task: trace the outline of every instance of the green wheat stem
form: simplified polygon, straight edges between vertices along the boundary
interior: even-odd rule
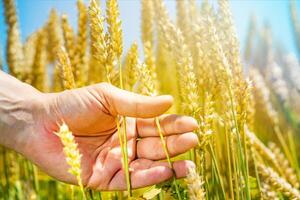
[[[32,164],[33,173],[34,185],[35,190],[36,194],[39,194],[39,183],[37,170],[36,166],[35,166]]]
[[[239,200],[240,198],[239,194],[238,190],[239,192],[238,177],[237,164],[236,159],[236,155],[235,157],[234,152],[231,148],[231,155],[233,166],[234,182],[236,194],[236,199]],[[232,147],[232,141],[233,140],[229,139],[229,146]]]
[[[215,167],[216,172],[217,180],[221,187],[221,191],[222,199],[226,199],[226,196],[223,182],[221,176],[221,175],[217,161],[213,148],[211,142],[208,143],[208,144],[210,155],[211,153],[213,163]]]
[[[99,200],[102,200],[102,196],[101,192],[98,192],[98,196]]]
[[[93,191],[90,189],[88,190],[89,194],[91,200],[95,200],[94,199]]]
[[[179,200],[181,200],[182,199],[180,194],[176,180],[176,174],[173,168],[173,166],[167,149],[166,142],[165,142],[163,134],[161,128],[159,121],[159,118],[157,117],[156,116],[155,121],[157,128],[162,144],[167,160],[168,163],[170,168],[173,170],[174,174],[173,179],[173,183],[175,187],[175,190]]]
[[[293,135],[291,131],[288,131],[288,140],[292,156],[293,156],[294,164],[294,168],[296,171],[296,175],[298,180],[300,180],[300,176],[299,165],[297,157],[296,149],[296,145],[295,144]],[[293,164],[292,165],[293,167]]]
[[[125,168],[126,178],[127,188],[128,196],[130,197],[132,196],[131,183],[129,169],[128,156],[127,141],[126,124],[126,117],[124,116],[122,116],[123,130],[124,146],[123,144],[125,159]]]
[[[225,130],[225,134],[226,150],[227,155],[228,169],[228,174],[229,178],[228,182],[229,182],[230,193],[232,200],[234,200],[234,192],[233,188],[232,175],[231,160],[230,151],[229,147],[230,149],[229,142],[230,144],[229,139],[230,141],[229,135],[227,131],[227,129]]]
[[[256,179],[258,187],[260,194],[260,198],[261,196],[261,190],[262,192],[261,187],[260,179],[257,167],[257,160],[255,156],[255,153],[253,148],[250,148],[252,158],[254,163],[254,167]]]
[[[71,200],[74,200],[74,186],[72,185],[70,186],[71,190]]]
[[[242,173],[243,175],[246,188],[246,196],[247,200],[249,200],[251,199],[250,195],[249,180],[247,172],[248,172],[247,166],[246,162],[245,157],[243,157],[241,140],[240,137],[240,133],[236,116],[234,110],[234,106],[232,90],[228,80],[227,84],[226,84],[228,89],[230,100],[232,117],[233,117],[237,133],[236,132],[238,144],[239,151],[238,149],[239,159],[242,162],[240,163],[239,161],[239,164],[242,169]],[[245,150],[244,152],[246,152]],[[245,156],[247,155],[243,155]]]
[[[124,192],[120,191],[118,193],[118,199],[123,199],[123,193]]]
[[[123,138],[124,146],[123,144],[124,152],[124,164],[126,180],[127,187],[128,197],[131,197],[132,195],[131,185],[129,169],[128,156],[127,141],[126,124],[126,117],[124,116],[122,116],[123,132]],[[124,89],[123,82],[123,78],[121,62],[120,58],[118,58],[118,67],[119,71],[120,87],[122,89]]]
[[[122,137],[121,130],[120,126],[119,117],[116,118],[117,130],[118,136],[121,149],[122,155],[122,159],[123,157],[122,162],[123,160],[122,164],[125,170],[125,157],[124,146]]]
[[[87,199],[84,189],[81,179],[82,178],[77,179],[79,180],[78,184],[80,188],[80,190],[82,194],[84,200],[88,200]]]
[[[243,145],[244,161],[245,168],[246,172],[245,170],[246,183],[246,187],[247,193],[245,193],[249,196],[246,196],[250,199],[251,199],[250,192],[249,179],[249,175],[248,160],[247,145],[246,140],[245,131],[242,131]]]
[[[277,137],[281,145],[286,156],[289,161],[293,166],[296,170],[297,167],[294,166],[293,157],[290,152],[289,148],[287,144],[279,127],[276,123],[274,126],[274,130]]]

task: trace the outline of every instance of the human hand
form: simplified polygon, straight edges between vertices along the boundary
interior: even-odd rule
[[[131,182],[133,189],[159,183],[173,177],[173,172],[166,162],[158,161],[165,159],[165,156],[153,117],[159,116],[161,126],[165,134],[169,155],[174,156],[183,153],[196,146],[198,141],[197,136],[192,131],[198,127],[196,122],[192,117],[173,115],[162,115],[172,104],[173,98],[169,96],[148,97],[121,90],[108,84],[103,83],[78,89],[65,91],[60,93],[29,95],[36,96],[38,100],[27,102],[30,106],[30,117],[26,118],[27,123],[16,141],[22,141],[23,147],[9,146],[18,151],[38,165],[43,171],[57,179],[69,183],[76,184],[76,178],[68,172],[68,168],[60,139],[53,133],[59,129],[58,123],[65,122],[73,133],[82,157],[82,176],[83,184],[87,187],[100,190],[122,190],[126,189],[125,175],[122,166],[122,156],[116,128],[116,115],[126,116],[128,144],[129,164],[131,171]],[[195,166],[191,161],[175,161],[173,165],[177,178],[186,176],[189,167]]]

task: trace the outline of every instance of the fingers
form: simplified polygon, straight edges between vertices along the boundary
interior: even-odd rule
[[[117,115],[117,114],[131,117],[148,118],[157,116],[162,114],[169,109],[173,102],[173,98],[171,96],[167,95],[160,96],[154,97],[145,96],[122,90],[109,84],[100,84],[96,86],[98,86],[105,97],[106,101],[108,105],[108,109],[112,115]]]
[[[169,179],[174,175],[172,170],[166,162],[155,162],[150,160],[144,159],[139,159],[132,162],[130,166],[132,170],[131,175],[131,184],[133,189],[144,187],[160,183]],[[194,168],[195,166],[192,161],[177,161],[173,163],[173,168],[175,172],[177,178],[181,178],[185,177],[188,173],[189,168]],[[126,188],[125,175],[123,170],[120,170],[114,177],[111,181],[109,185],[109,190],[125,190]]]
[[[165,159],[166,155],[162,145],[161,139],[158,137],[148,137],[146,138],[142,138],[137,144],[137,154],[138,158],[142,158],[154,160],[158,160]],[[171,157],[185,152],[194,147],[198,144],[198,138],[196,134],[194,133],[183,133],[185,134],[167,136],[165,139],[167,147],[168,152]]]
[[[160,117],[159,118],[161,128],[164,135],[180,134],[181,133],[191,132],[195,130],[198,126],[197,122],[194,118],[186,116],[182,116],[173,114],[168,114],[170,115],[164,115]],[[159,136],[158,130],[157,126],[155,122],[155,118],[150,118],[152,119],[137,119],[137,127],[138,133],[140,137],[148,137]]]

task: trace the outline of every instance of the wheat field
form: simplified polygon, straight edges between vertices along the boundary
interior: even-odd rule
[[[279,50],[273,49],[270,30],[266,26],[260,31],[254,31],[255,19],[251,20],[244,55],[240,52],[240,47],[228,0],[219,0],[213,3],[205,0],[200,4],[194,0],[176,0],[176,21],[171,18],[163,0],[141,0],[141,47],[135,41],[126,52],[123,47],[123,37],[118,0],[106,0],[106,10],[101,9],[100,1],[94,0],[87,2],[77,0],[78,19],[76,33],[65,15],[60,16],[54,8],[50,13],[48,21],[22,43],[20,34],[17,10],[14,0],[3,0],[7,30],[6,62],[10,74],[44,92],[57,92],[103,82],[107,82],[123,89],[137,93],[152,96],[163,94],[171,94],[175,100],[174,106],[167,112],[193,116],[198,122],[199,126],[196,132],[199,140],[197,147],[186,153],[170,159],[158,119],[156,123],[169,168],[173,168],[172,164],[174,160],[189,159],[195,162],[196,168],[191,170],[185,179],[172,179],[161,184],[133,190],[130,185],[126,132],[118,124],[123,166],[127,187],[125,191],[102,192],[85,188],[81,179],[81,156],[73,135],[65,122],[55,134],[60,138],[69,168],[69,173],[75,176],[79,186],[70,185],[56,180],[48,176],[19,154],[1,147],[0,162],[0,199],[6,200],[57,199],[148,199],[177,199],[181,200],[228,199],[283,199],[300,199],[299,135],[300,127],[300,107],[298,102],[300,98],[299,59],[293,55],[283,55]],[[291,20],[297,44],[300,50],[300,22],[298,18],[295,2],[291,1],[290,8]],[[118,116],[123,119],[121,123],[125,122],[125,116]]]

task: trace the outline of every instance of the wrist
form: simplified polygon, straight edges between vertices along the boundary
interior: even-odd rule
[[[0,131],[1,129],[0,138],[0,144],[6,147],[14,150],[20,153],[23,153],[23,149],[30,143],[29,138],[30,138],[29,134],[33,133],[34,125],[38,119],[36,119],[36,112],[39,112],[41,105],[42,93],[41,93],[29,85],[21,82],[18,80],[0,71]]]

